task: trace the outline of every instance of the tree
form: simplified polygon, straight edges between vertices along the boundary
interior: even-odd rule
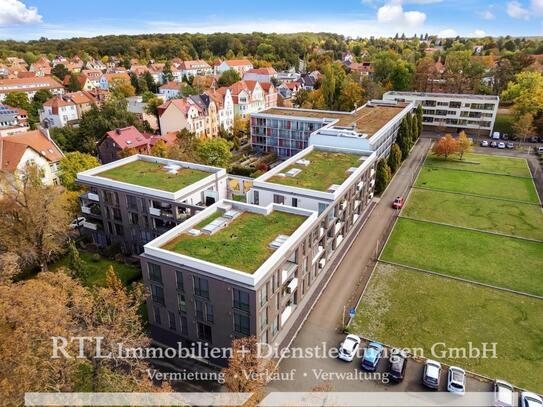
[[[423,130],[423,110],[421,105],[418,105],[416,111],[417,120],[418,128],[417,137],[418,139],[421,135]]]
[[[211,138],[209,139],[205,139],[199,142],[196,147],[197,154],[202,162],[207,165],[221,167],[225,167],[229,166],[232,155],[231,150],[232,144],[226,140],[221,138]]]
[[[3,103],[7,105],[12,107],[24,109],[28,111],[31,107],[30,102],[26,93],[22,92],[12,92],[7,94],[3,101]]]
[[[351,111],[357,107],[361,106],[364,103],[363,90],[359,83],[355,82],[350,76],[346,76],[341,85],[341,89],[339,97],[339,104],[338,108],[342,111]]]
[[[462,160],[465,153],[467,153],[471,151],[472,147],[472,143],[470,139],[469,139],[464,131],[461,131],[458,137],[457,142],[458,148],[457,146],[457,151],[459,155],[460,160]]]
[[[14,277],[15,277],[21,273],[20,260],[18,255],[14,253],[8,252],[0,254],[0,285],[4,285],[12,283]]]
[[[540,112],[543,111],[543,77],[541,73],[537,72],[521,72],[515,76],[515,80],[509,83],[507,87],[502,93],[503,101],[513,103],[513,109],[518,120],[524,114],[529,113],[535,116]]]
[[[79,133],[77,128],[68,125],[63,127],[55,127],[50,129],[50,134],[54,141],[59,146],[62,151],[67,152],[77,151],[80,146]]]
[[[388,165],[390,168],[392,175],[396,172],[400,165],[402,161],[402,153],[400,148],[398,144],[394,143],[391,148],[390,154],[388,160]]]
[[[64,64],[57,64],[52,68],[51,73],[53,75],[62,81],[69,73],[69,71]]]
[[[451,155],[458,153],[458,144],[457,140],[453,138],[451,134],[447,134],[439,139],[432,147],[432,153],[439,157],[444,157],[446,160]]]
[[[146,102],[145,109],[146,113],[153,115],[157,118],[157,122],[159,119],[159,108],[164,102],[162,98],[156,97],[155,97],[148,99]]]
[[[149,153],[153,156],[159,157],[163,157],[164,158],[168,156],[168,153],[169,149],[165,141],[163,140],[158,140],[152,147]]]
[[[412,146],[412,142],[409,129],[408,123],[405,117],[400,124],[396,141],[401,150],[402,156],[402,160],[406,159],[409,153]]]
[[[331,65],[329,63],[324,69],[324,76],[321,87],[322,96],[326,105],[329,109],[333,109],[336,101],[336,79]]]
[[[59,178],[62,185],[70,191],[78,191],[81,189],[80,185],[76,183],[77,173],[96,167],[100,165],[97,159],[92,155],[76,151],[66,153],[64,157],[60,161],[60,173]]]
[[[121,98],[125,98],[133,96],[137,93],[136,92],[135,88],[131,85],[130,81],[122,79],[114,79],[110,87],[110,92],[115,96]]]
[[[249,134],[250,133],[249,129],[249,125],[250,121],[248,117],[243,118],[241,115],[237,114],[234,118],[232,134],[236,137],[242,139],[246,138]]]
[[[78,250],[73,240],[70,240],[68,252],[68,267],[70,271],[72,276],[78,278],[83,278],[87,276],[86,270],[84,266],[84,262],[82,261]]]
[[[391,170],[387,163],[385,159],[381,159],[377,164],[376,174],[375,191],[376,194],[379,195],[385,190],[392,177]]]
[[[0,245],[5,251],[15,253],[19,256],[24,266],[38,266],[43,270],[47,270],[47,264],[54,255],[63,252],[67,234],[67,226],[70,220],[70,214],[68,210],[69,203],[62,192],[62,188],[57,186],[46,186],[41,183],[41,173],[35,165],[29,164],[19,178],[9,173],[0,173],[0,184],[8,186],[4,191],[3,198],[0,202]]]
[[[224,71],[221,75],[218,80],[218,86],[222,87],[224,86],[228,87],[237,82],[241,80],[241,78],[238,72],[232,69],[231,69]]]
[[[299,107],[303,105],[306,101],[307,100],[309,95],[309,91],[305,89],[301,89],[297,91],[295,96],[293,100],[294,105]]]
[[[173,81],[174,78],[173,75],[171,67],[171,63],[168,61],[165,62],[163,70],[164,81],[167,82]]]
[[[414,143],[419,137],[419,133],[418,116],[415,114],[410,114],[411,120],[411,138],[413,142]]]
[[[536,131],[534,125],[534,119],[532,113],[524,113],[516,120],[512,126],[514,132],[516,136],[524,142],[525,142],[527,138],[532,136],[536,134]]]
[[[71,92],[81,91],[82,87],[77,74],[71,73],[70,75],[70,79],[68,85],[68,90]]]

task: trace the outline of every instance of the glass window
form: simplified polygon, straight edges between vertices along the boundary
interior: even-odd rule
[[[211,326],[202,323],[198,323],[197,325],[198,329],[198,337],[199,339],[204,341],[211,342],[212,340],[211,330]]]
[[[183,275],[181,271],[176,270],[176,275],[177,289],[183,291],[184,289]]]
[[[234,315],[234,331],[238,333],[240,333],[244,335],[250,335],[250,323],[249,316],[235,312]]]
[[[169,326],[170,329],[175,330],[176,330],[176,325],[175,314],[171,312],[168,312]]]
[[[187,305],[185,295],[184,293],[178,293],[178,301],[179,311],[182,312],[186,313],[187,311]]]
[[[180,318],[181,324],[181,333],[186,335],[187,333],[188,335],[188,321],[186,317],[185,316],[181,316]]]
[[[156,302],[164,305],[164,292],[162,287],[155,285],[151,285],[152,299]]]
[[[155,282],[162,283],[162,278],[161,269],[159,265],[152,263],[148,263],[148,267],[149,277],[150,280]]]
[[[248,311],[250,310],[249,295],[248,293],[234,288],[233,293],[234,296],[233,301],[233,307],[241,310]]]
[[[261,330],[265,328],[265,327],[268,323],[268,311],[267,307],[265,307],[260,314],[260,328]]]
[[[292,198],[292,207],[298,207],[298,198]]]
[[[209,280],[198,277],[194,277],[194,291],[195,295],[205,298],[209,299],[209,294],[208,281]]]
[[[273,197],[273,202],[276,204],[284,204],[285,200],[285,197],[282,195],[274,194]]]
[[[204,305],[206,305],[206,317],[207,321],[212,323],[214,322],[213,305],[208,303]]]
[[[155,323],[159,325],[161,324],[160,308],[158,307],[154,307],[154,315]]]

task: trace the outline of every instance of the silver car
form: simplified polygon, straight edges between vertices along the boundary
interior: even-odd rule
[[[461,395],[465,394],[465,384],[466,380],[465,371],[459,367],[451,366],[448,371],[448,379],[447,390],[450,392]]]
[[[533,393],[529,392],[522,392],[520,398],[520,407],[543,407],[543,400],[537,395]]]
[[[514,391],[512,385],[507,382],[500,380],[496,380],[494,383],[494,405],[497,407],[513,407],[513,401],[514,397],[513,393]]]

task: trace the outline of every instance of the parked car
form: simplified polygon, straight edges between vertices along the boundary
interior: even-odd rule
[[[506,144],[503,142],[499,142],[497,148],[500,149],[504,149],[506,148]]]
[[[441,364],[436,361],[428,359],[425,364],[423,372],[423,376],[422,380],[424,385],[430,388],[434,389],[438,389],[440,380],[441,370]]]
[[[400,209],[402,208],[404,204],[404,200],[403,196],[400,196],[396,197],[392,204],[392,208],[395,209]]]
[[[506,147],[509,149],[513,149],[514,147],[514,143],[510,142],[508,142],[507,144],[506,142]]]
[[[450,366],[448,372],[448,379],[447,390],[450,392],[462,395],[465,393],[465,383],[466,379],[464,370],[458,367]]]
[[[490,144],[490,147],[495,148],[497,147],[497,143],[496,141],[492,141]]]
[[[520,398],[520,407],[541,407],[543,406],[543,402],[542,398],[535,394],[530,392],[522,392]]]
[[[537,143],[539,142],[539,138],[537,136],[533,136],[529,138],[529,142],[533,143]]]
[[[507,133],[503,133],[501,136],[501,139],[504,140],[509,140],[509,135]]]
[[[86,219],[85,217],[78,217],[72,221],[69,225],[69,229],[76,229],[82,226]]]
[[[543,147],[538,147],[538,150],[537,150],[539,154],[543,154]]]
[[[390,356],[389,361],[389,376],[391,380],[395,382],[399,382],[403,380],[405,375],[405,371],[407,366],[407,356],[406,352],[400,349],[393,349]]]
[[[384,349],[383,345],[377,342],[370,342],[367,347],[364,353],[361,363],[361,368],[365,370],[371,371],[375,371],[382,356]]]
[[[500,138],[500,133],[498,132],[493,132],[491,138],[495,140],[499,140]]]
[[[513,398],[514,398],[513,394],[514,390],[511,384],[501,380],[496,380],[494,383],[494,405],[497,407],[513,407]]]
[[[480,142],[480,146],[483,147],[487,147],[489,146],[489,142],[487,140],[483,140]]]
[[[351,362],[357,353],[361,341],[359,337],[355,335],[349,334],[340,345],[338,354],[338,358],[348,362]]]

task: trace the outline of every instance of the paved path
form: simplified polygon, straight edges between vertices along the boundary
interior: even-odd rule
[[[383,244],[396,216],[396,211],[391,208],[391,203],[396,196],[401,195],[407,196],[408,191],[431,143],[430,139],[420,139],[409,157],[394,178],[359,235],[355,237],[353,245],[342,261],[321,297],[291,345],[291,348],[315,347],[324,342],[328,348],[337,347],[345,335],[341,333],[342,315],[346,306],[350,307],[357,298],[369,277],[374,263],[377,250]],[[281,361],[279,373],[288,373],[295,369],[293,380],[283,380],[272,381],[268,386],[268,391],[309,391],[316,385],[321,384],[329,378],[333,391],[423,391],[420,381],[422,373],[422,365],[410,360],[407,369],[406,379],[400,385],[384,385],[379,378],[357,378],[350,380],[343,378],[318,376],[322,373],[343,374],[360,372],[358,360],[346,363],[334,358],[292,359],[286,358]],[[479,390],[488,391],[490,385],[470,379],[467,388],[472,391]],[[379,371],[383,372],[387,364],[381,361]],[[358,292],[353,297],[353,290]]]

